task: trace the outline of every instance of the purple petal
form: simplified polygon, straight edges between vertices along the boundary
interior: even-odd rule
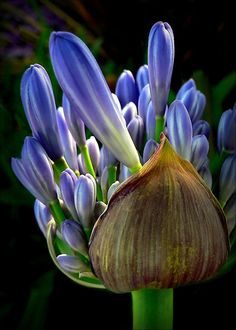
[[[90,271],[90,269],[82,262],[80,258],[76,256],[72,256],[64,254],[62,254],[57,256],[57,260],[60,266],[66,271],[71,272],[75,272],[75,273],[79,272],[83,272]]]
[[[93,214],[96,201],[96,184],[92,176],[88,174],[84,175],[81,175],[78,180],[75,187],[74,196],[74,201],[78,216],[84,228],[90,228],[93,220]]]
[[[127,127],[131,137],[137,149],[137,150],[141,151],[143,145],[144,131],[144,125],[143,120],[140,116],[136,115],[130,122]]]
[[[163,116],[164,114],[167,102],[170,86],[174,60],[174,41],[173,32],[169,24],[161,22],[157,22],[152,28],[149,35],[148,48],[148,59],[149,81],[153,105],[154,111],[156,116]]]
[[[38,200],[36,198],[34,205],[34,211],[35,217],[37,221],[38,225],[40,229],[46,238],[47,229],[47,226],[49,222],[52,218],[52,214],[50,213],[50,209],[45,205]]]
[[[199,170],[206,160],[209,149],[209,143],[205,135],[197,135],[193,137],[192,142],[191,161],[197,170]]]
[[[235,186],[236,180],[236,154],[227,157],[222,166],[220,176],[220,201],[223,206],[228,200],[230,198],[232,194],[236,192],[236,184]]]
[[[78,222],[71,220],[66,220],[62,222],[61,229],[61,233],[63,238],[67,243],[73,250],[77,251],[86,256],[88,255],[88,249],[86,241],[85,235],[81,226]]]
[[[143,155],[143,164],[147,162],[149,159],[154,153],[159,146],[159,145],[155,140],[151,139],[149,139],[146,143],[144,148]]]
[[[148,106],[146,118],[146,134],[148,139],[155,139],[155,134],[156,122],[155,115],[152,102],[150,102]]]
[[[62,196],[62,198],[64,202],[66,207],[74,219],[78,219],[78,218],[74,202],[74,196],[75,186],[78,179],[74,172],[69,169],[67,169],[61,173],[60,180],[60,188]]]
[[[203,135],[203,134],[208,138],[209,138],[210,132],[210,126],[208,122],[204,120],[200,120],[196,121],[193,125],[193,135]]]
[[[146,123],[146,119],[148,108],[148,106],[151,100],[150,86],[148,85],[146,85],[142,90],[139,97],[138,104],[138,114],[143,118],[144,124]]]
[[[140,94],[142,90],[148,83],[149,85],[149,76],[148,71],[148,67],[146,64],[142,66],[138,69],[136,76],[136,81],[138,88]]]
[[[232,109],[234,110],[228,110],[223,113],[220,120],[218,128],[218,149],[221,151],[225,150],[226,151],[232,153],[236,151],[236,108]]]
[[[128,125],[133,118],[137,115],[137,109],[136,105],[132,102],[130,102],[123,108],[122,113],[123,114],[126,124],[127,127]]]
[[[56,118],[56,109],[54,97],[50,80],[47,73],[43,67],[38,64],[34,64],[24,73],[21,83],[21,97],[27,119],[34,135],[39,141],[51,159],[56,160],[62,156],[62,150],[58,134],[58,130]]]
[[[127,70],[124,70],[124,71],[119,77],[116,84],[115,93],[117,95],[120,102],[122,108],[127,104],[130,102],[137,104],[138,96],[138,91],[135,80],[131,71]]]
[[[71,33],[63,32],[55,32],[51,34],[50,43],[50,53],[53,66],[56,76],[63,90],[70,102],[76,106],[79,112],[81,118],[85,124],[96,137],[111,150],[117,158],[131,168],[139,164],[139,157],[134,145],[125,125],[123,117],[115,102],[99,67],[93,56],[85,44],[78,38]]]
[[[69,129],[71,133],[77,144],[80,148],[83,147],[86,143],[85,129],[84,124],[79,115],[79,112],[77,108],[71,104],[64,94],[63,93],[63,98],[62,102],[65,118]]]
[[[196,90],[196,85],[193,79],[190,79],[182,85],[178,92],[176,96],[176,100],[181,100],[183,96],[186,92],[188,90],[192,88],[193,86]]]
[[[77,151],[76,143],[68,128],[65,118],[63,110],[63,108],[59,108],[56,114],[58,127],[59,129],[59,134],[64,156],[68,164],[74,171],[79,169],[78,168]]]
[[[176,99],[170,106],[167,113],[167,125],[168,137],[171,143],[179,155],[185,159],[190,160],[191,156],[192,136],[192,124],[188,112],[186,108],[182,102]]]

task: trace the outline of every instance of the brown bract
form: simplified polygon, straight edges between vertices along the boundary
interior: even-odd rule
[[[126,292],[143,288],[169,288],[209,278],[214,274],[227,259],[229,247],[226,222],[224,214],[218,202],[210,190],[191,164],[178,156],[171,146],[166,137],[162,133],[160,148],[143,167],[139,172],[124,182],[112,197],[105,212],[99,218],[92,233],[89,252],[95,274],[101,279],[107,288],[116,292]]]

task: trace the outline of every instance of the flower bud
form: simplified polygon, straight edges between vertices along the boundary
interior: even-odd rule
[[[193,135],[202,135],[204,134],[207,138],[208,140],[210,133],[210,126],[208,122],[204,120],[200,120],[196,121],[193,125]]]
[[[141,117],[138,115],[136,115],[130,122],[127,127],[131,137],[138,151],[141,151],[143,143],[144,131],[144,125],[142,117]]]
[[[60,177],[60,187],[62,198],[68,211],[69,211],[71,215],[74,219],[78,219],[78,217],[75,206],[74,201],[74,192],[76,183],[78,179],[74,172],[70,169],[65,169],[67,170],[63,171]]]
[[[61,229],[61,233],[63,238],[72,249],[76,251],[81,253],[83,255],[87,256],[88,254],[88,250],[85,236],[82,228],[80,224],[77,222],[73,220],[66,220],[62,222]]]
[[[21,159],[12,158],[12,163],[11,163],[13,171],[23,185],[38,199],[44,204],[47,205],[51,202],[57,199],[56,189],[51,162],[42,146],[40,144],[35,138],[30,137],[26,137],[24,143],[22,150]]]
[[[232,194],[236,192],[236,185],[235,187],[236,179],[236,154],[234,154],[226,158],[223,164],[221,169],[219,182],[220,194],[220,199],[221,205],[225,205],[225,204]]]
[[[66,271],[74,273],[81,273],[89,271],[91,271],[89,267],[78,257],[64,254],[61,254],[57,256],[57,260],[60,266]]]
[[[149,80],[154,112],[156,116],[163,116],[165,112],[170,86],[171,78],[173,69],[174,57],[174,39],[173,32],[169,24],[165,22],[157,22],[152,28],[149,35],[148,48],[148,60]]]
[[[206,160],[209,149],[209,143],[205,135],[197,135],[193,137],[192,142],[191,161],[197,170],[199,170]]]
[[[218,128],[218,148],[221,152],[224,150],[230,153],[232,153],[236,151],[236,106],[234,106],[233,110],[228,110],[224,112],[223,113],[220,119],[219,125]]]
[[[115,94],[117,95],[121,105],[123,107],[130,102],[137,104],[138,96],[138,91],[135,80],[131,71],[127,70],[124,70],[124,71],[119,77],[116,84]]]
[[[37,221],[38,225],[40,229],[46,238],[47,226],[49,222],[52,218],[52,214],[50,213],[50,209],[45,205],[38,200],[36,198],[34,205],[34,211],[35,217]]]
[[[148,83],[142,90],[139,97],[138,104],[138,113],[143,119],[144,123],[146,123],[146,119],[148,108],[148,106],[151,100],[150,87]]]
[[[81,175],[78,179],[75,186],[74,196],[75,206],[76,209],[79,217],[79,219],[84,229],[90,229],[94,220],[93,214],[96,201],[96,183],[94,179],[90,174],[85,174],[87,175]]]
[[[142,65],[138,70],[136,76],[136,81],[138,88],[140,94],[142,90],[149,82],[148,66],[145,64],[146,65]]]
[[[89,253],[93,268],[97,277],[101,279],[107,288],[116,292],[125,292],[147,288],[168,288],[206,279],[214,275],[226,260],[228,256],[229,246],[227,229],[225,216],[217,200],[191,164],[178,156],[166,138],[162,134],[160,147],[139,172],[120,185],[109,201],[107,208],[97,221],[93,230],[90,241]]]
[[[133,118],[137,115],[137,109],[136,105],[132,102],[130,102],[123,108],[122,113],[123,114],[126,124],[127,126]]]
[[[45,150],[50,158],[54,161],[62,157],[62,149],[59,137],[56,116],[56,106],[50,79],[45,69],[38,64],[29,66],[31,67],[26,70],[21,81],[21,97],[25,113],[34,137],[38,140]]]
[[[188,90],[192,88],[193,86],[196,90],[196,85],[194,80],[192,78],[190,79],[182,85],[178,92],[176,96],[176,100],[181,100],[183,96],[186,92]]]
[[[152,155],[153,155],[155,151],[159,146],[159,144],[154,140],[153,139],[149,139],[146,143],[144,148],[143,155],[143,163],[146,163]]]

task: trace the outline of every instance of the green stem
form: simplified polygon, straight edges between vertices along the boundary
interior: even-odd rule
[[[57,184],[58,183],[60,182],[60,178],[61,172],[62,172],[66,169],[69,168],[69,167],[65,159],[64,158],[64,157],[59,158],[61,159],[56,160],[53,164],[54,177]]]
[[[108,182],[109,188],[116,180],[117,167],[112,165],[111,164],[108,168]]]
[[[161,117],[157,116],[156,119],[155,134],[155,139],[159,144],[160,140],[160,135],[164,130],[164,117]]]
[[[144,289],[132,292],[133,314],[133,330],[171,330],[173,326],[173,289]]]
[[[59,226],[65,218],[64,212],[63,211],[58,200],[56,200],[52,202],[49,205],[49,207],[50,209],[54,219]]]
[[[96,176],[91,160],[89,152],[88,147],[89,146],[85,145],[84,146],[80,148],[81,152],[81,153],[83,156],[83,157],[87,171],[95,178],[96,178]]]

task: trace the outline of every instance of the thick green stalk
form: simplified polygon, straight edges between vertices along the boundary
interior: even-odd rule
[[[88,172],[89,173],[95,178],[96,178],[96,176],[91,160],[89,152],[88,147],[89,146],[85,145],[84,146],[80,148],[81,152],[81,153],[83,156],[84,161],[85,163],[86,169]]]
[[[173,289],[141,289],[143,290],[133,291],[132,293],[133,315],[133,330],[171,330],[173,326]]]
[[[157,116],[156,119],[155,134],[155,139],[159,144],[160,140],[160,135],[164,130],[164,117],[161,117]]]

